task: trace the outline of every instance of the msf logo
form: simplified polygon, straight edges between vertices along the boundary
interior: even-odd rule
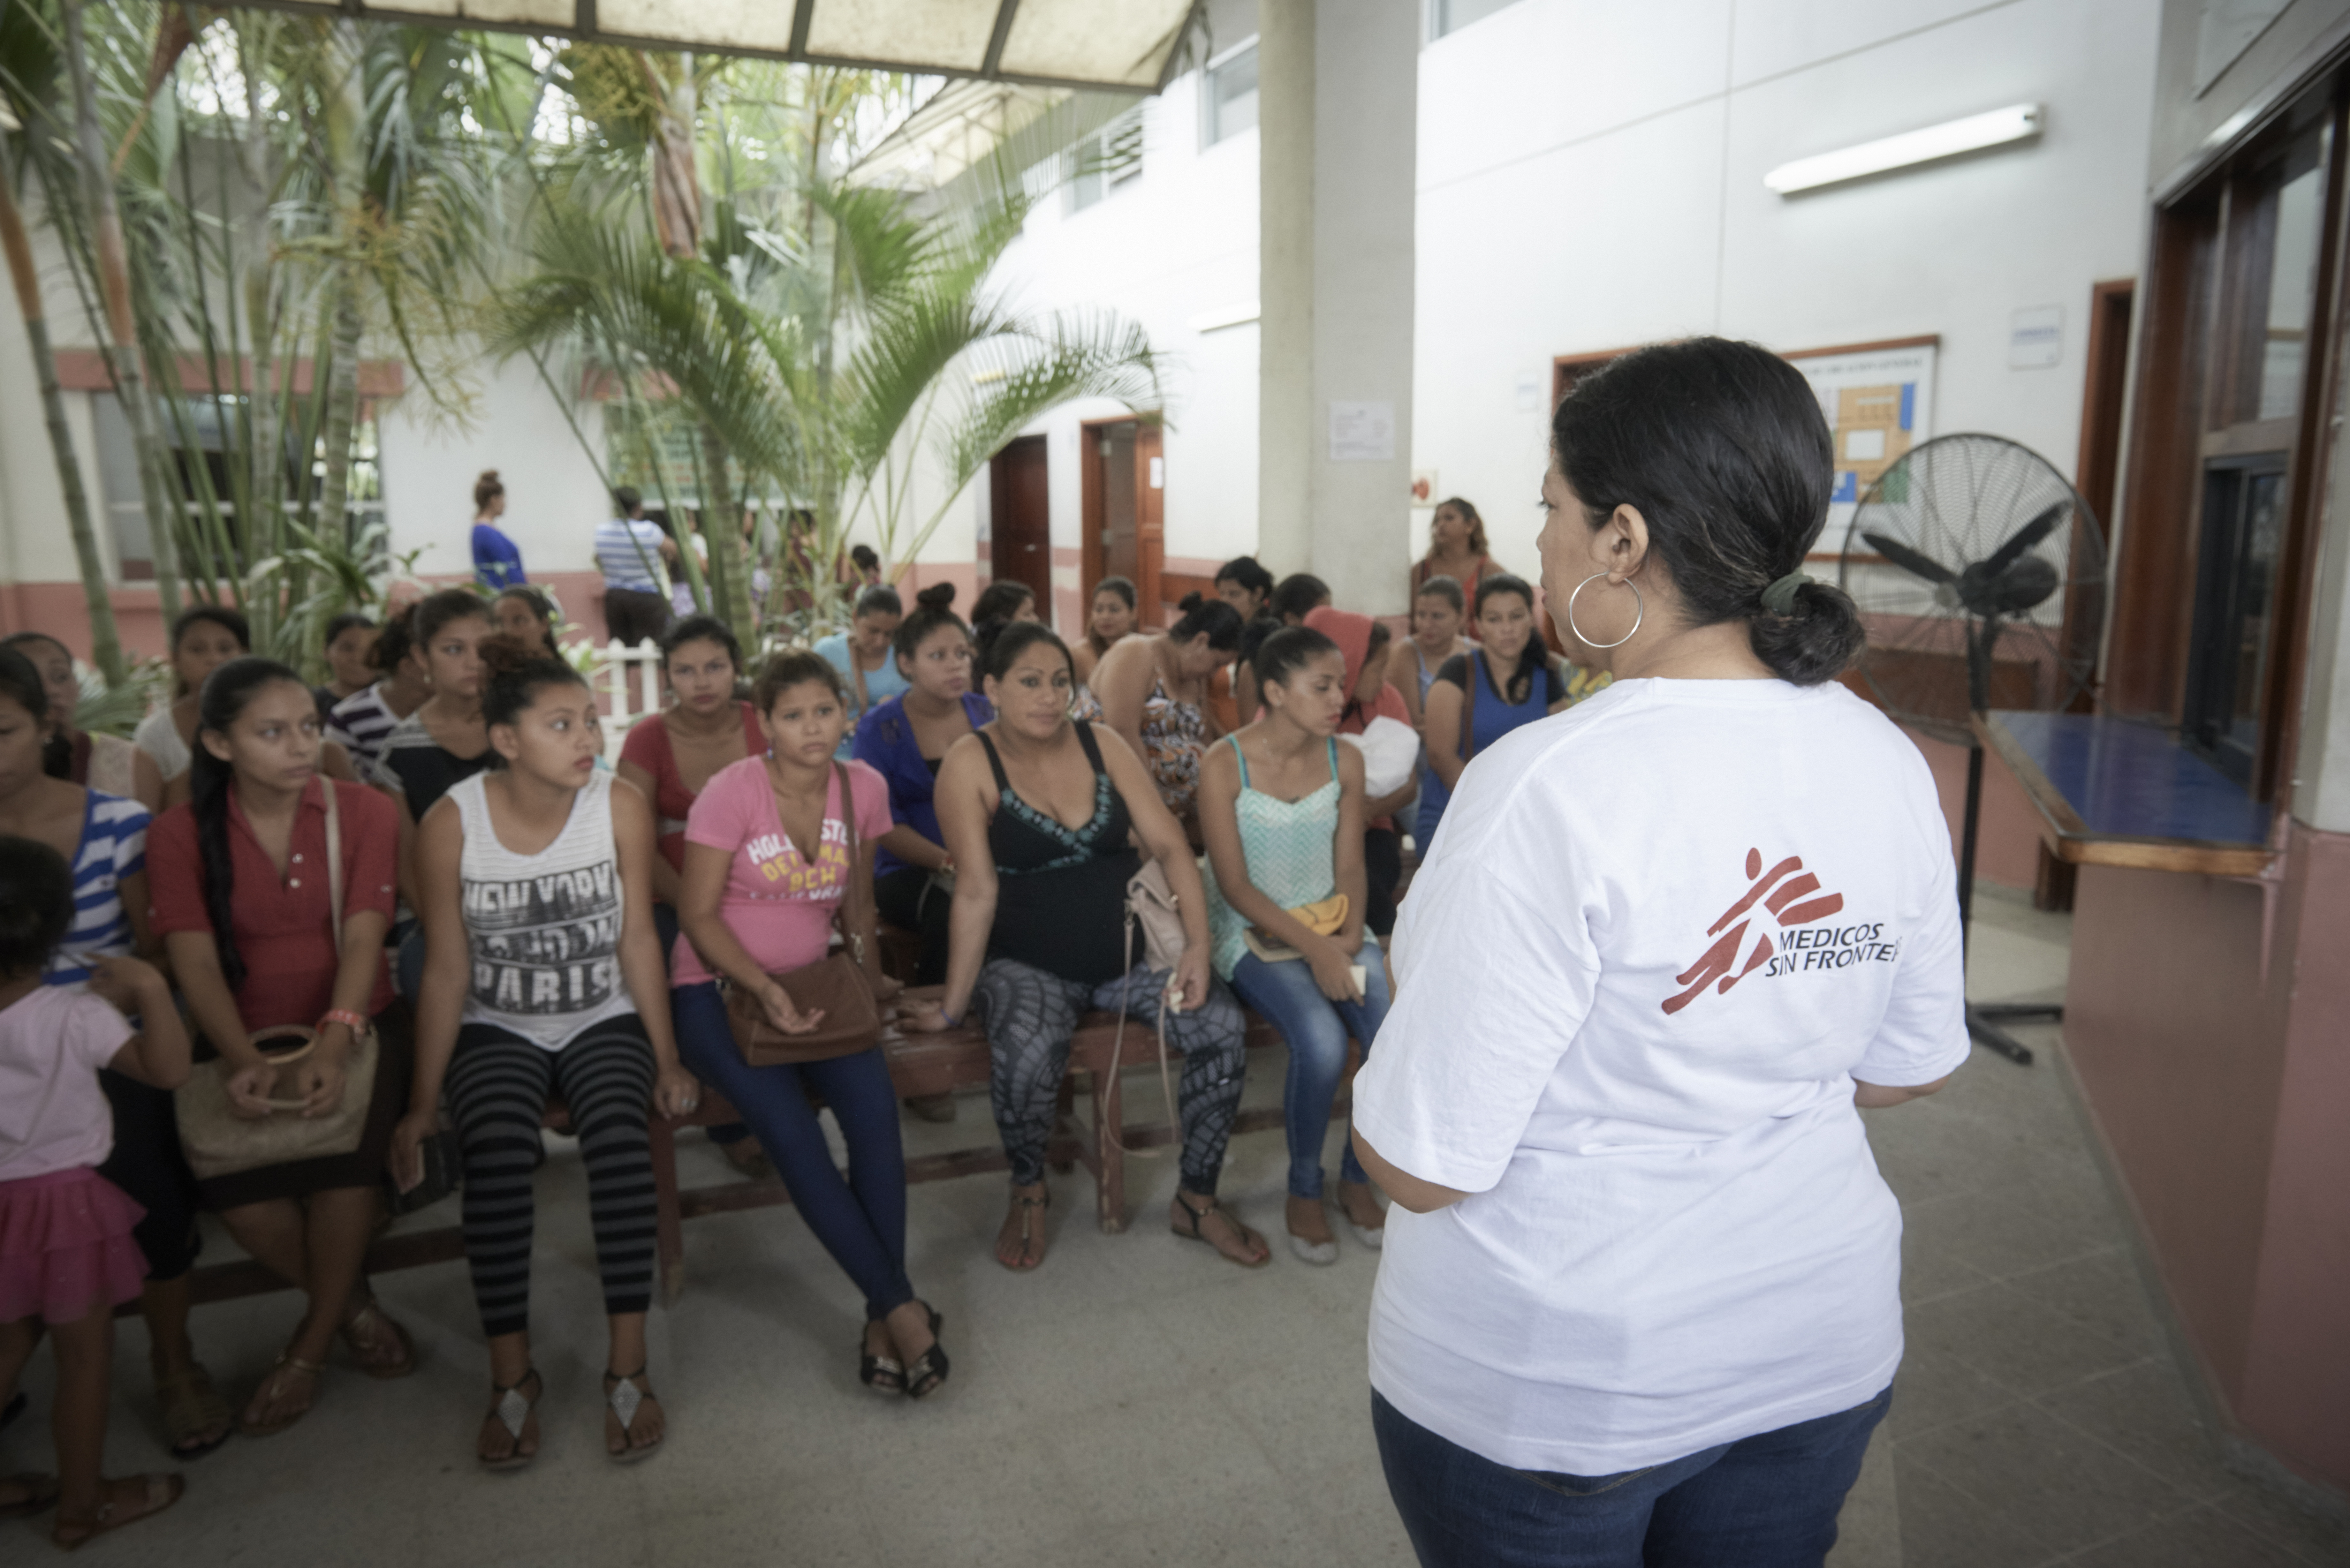
[[[1715,982],[1722,994],[1773,957],[1776,950],[1769,933],[1761,934],[1742,966],[1738,961],[1757,901],[1782,929],[1822,919],[1838,913],[1845,905],[1841,893],[1820,895],[1822,885],[1816,877],[1804,871],[1800,857],[1788,857],[1764,871],[1760,849],[1749,848],[1744,871],[1752,885],[1709,928],[1706,936],[1718,938],[1690,968],[1675,978],[1686,989],[1661,1002],[1663,1012],[1670,1016],[1689,1005]]]

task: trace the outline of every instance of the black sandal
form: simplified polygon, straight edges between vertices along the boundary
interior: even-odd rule
[[[907,1391],[905,1368],[894,1356],[871,1355],[865,1334],[860,1334],[858,1344],[859,1366],[858,1376],[861,1383],[883,1397],[900,1395]],[[866,1325],[868,1331],[880,1320],[874,1320]]]
[[[1035,1198],[1015,1194],[1014,1200],[1020,1210],[1021,1230],[1021,1262],[1003,1265],[1013,1272],[1030,1272],[1042,1265],[1041,1256],[1033,1262],[1028,1262],[1030,1245],[1034,1240],[1038,1213],[1050,1208],[1051,1197],[1048,1189],[1043,1198]]]
[[[494,1471],[516,1470],[528,1465],[537,1457],[535,1451],[527,1454],[522,1451],[523,1433],[544,1393],[544,1382],[535,1366],[527,1368],[524,1376],[512,1386],[493,1385],[494,1401],[489,1414],[502,1424],[509,1435],[511,1447],[504,1456],[494,1459],[482,1457],[477,1449],[476,1459],[484,1469]],[[521,1390],[536,1381],[538,1392],[525,1397]]]
[[[1219,1199],[1211,1196],[1204,1209],[1193,1209],[1179,1188],[1175,1201],[1191,1221],[1188,1230],[1177,1225],[1170,1225],[1170,1231],[1180,1238],[1192,1240],[1210,1246],[1217,1254],[1238,1266],[1253,1270],[1263,1267],[1271,1261],[1270,1248],[1261,1256],[1252,1261],[1233,1257],[1202,1233],[1201,1225],[1207,1219],[1221,1214],[1243,1240],[1257,1235],[1229,1211],[1222,1210]],[[1263,1244],[1263,1237],[1256,1237],[1259,1244]]]
[[[637,1373],[624,1376],[607,1371],[604,1375],[606,1406],[619,1421],[625,1447],[618,1452],[606,1449],[606,1458],[615,1464],[635,1464],[657,1452],[666,1442],[666,1427],[660,1437],[641,1444],[635,1439],[632,1429],[635,1416],[646,1399],[657,1398],[646,1379],[646,1368],[640,1367]]]
[[[942,1315],[923,1303],[929,1316],[929,1324],[934,1343],[904,1370],[904,1391],[910,1398],[920,1399],[935,1392],[945,1383],[950,1368],[949,1358],[938,1338],[942,1327]]]

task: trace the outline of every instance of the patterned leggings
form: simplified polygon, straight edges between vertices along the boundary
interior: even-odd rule
[[[977,993],[991,1049],[993,1108],[1017,1186],[1043,1182],[1047,1146],[1074,1030],[1084,1010],[1123,1011],[1147,1031],[1159,1017],[1164,976],[1139,965],[1124,976],[1097,986],[1065,980],[1014,960],[989,961],[979,977]],[[1181,1184],[1188,1191],[1213,1196],[1243,1086],[1245,1019],[1242,1008],[1222,982],[1212,980],[1205,1006],[1166,1020],[1167,1046],[1184,1054],[1178,1096],[1182,1135]],[[1136,1033],[1134,1062],[1149,1061],[1154,1044],[1147,1033]]]
[[[553,1052],[495,1025],[472,1023],[460,1028],[444,1089],[463,1149],[463,1228],[477,1303],[487,1336],[525,1332],[535,1216],[533,1174],[541,1158],[541,1126],[551,1086],[562,1093],[587,1165],[594,1233],[608,1314],[641,1314],[649,1307],[655,1246],[656,1202],[647,1127],[656,1070],[650,1044],[640,1020],[631,1012],[596,1023]]]

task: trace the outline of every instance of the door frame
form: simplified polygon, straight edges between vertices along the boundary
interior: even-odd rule
[[[987,565],[990,582],[1003,579],[1006,576],[999,557],[1005,545],[999,504],[1002,477],[994,466],[1015,448],[1028,442],[1035,442],[1036,459],[1044,472],[1045,509],[1041,537],[1045,560],[1042,584],[1029,584],[1036,591],[1040,607],[1049,613],[1053,590],[1049,442],[1044,434],[1019,436],[1008,441],[989,459],[990,531]]]
[[[1163,460],[1163,424],[1159,410],[1140,411],[1079,421],[1081,522],[1079,592],[1082,616],[1089,618],[1093,588],[1104,575],[1103,545],[1106,504],[1097,435],[1103,428],[1136,423],[1136,587],[1140,624],[1149,624],[1158,610],[1164,556],[1164,485],[1149,486],[1148,462],[1155,456]]]

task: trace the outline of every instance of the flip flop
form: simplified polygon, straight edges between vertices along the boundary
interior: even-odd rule
[[[266,1403],[274,1405],[288,1392],[282,1384],[288,1372],[307,1376],[312,1380],[311,1403],[273,1420],[252,1420],[240,1414],[235,1427],[239,1434],[250,1438],[260,1438],[277,1434],[296,1425],[314,1408],[322,1378],[323,1367],[293,1355],[290,1349],[281,1355],[263,1386],[266,1393]]]
[[[77,1551],[99,1536],[157,1513],[175,1504],[184,1493],[184,1480],[179,1474],[150,1474],[132,1479],[144,1482],[145,1496],[137,1504],[119,1505],[111,1501],[102,1504],[96,1514],[81,1519],[72,1519],[60,1512],[52,1532],[53,1543],[68,1552]]]
[[[15,1486],[24,1488],[27,1495],[13,1502],[0,1503],[0,1520],[36,1516],[57,1503],[60,1493],[60,1485],[57,1476],[35,1472],[27,1472],[0,1478],[0,1486]]]

